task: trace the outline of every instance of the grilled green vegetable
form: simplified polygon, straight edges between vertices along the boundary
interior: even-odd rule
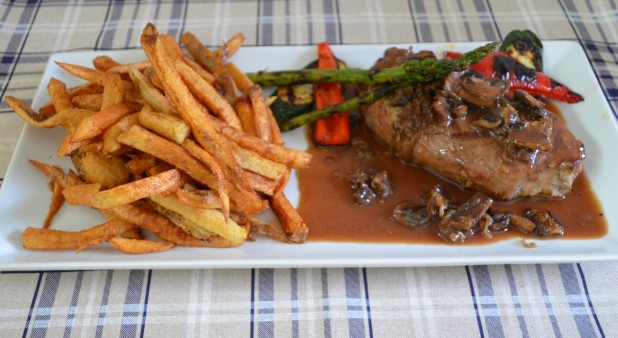
[[[438,63],[433,59],[426,59],[422,61],[410,59],[398,67],[386,68],[378,71],[359,69],[339,69],[335,70],[323,69],[307,69],[291,71],[260,72],[247,74],[253,82],[266,86],[276,86],[306,83],[323,83],[327,82],[334,83],[370,84],[387,83],[398,83],[410,80],[421,81],[428,75],[439,73],[443,76],[454,70],[467,66],[471,60],[478,61],[495,49],[499,44],[495,42],[478,48],[456,60],[442,60]],[[449,71],[444,74],[444,70]]]
[[[455,60],[443,59],[439,60],[431,58],[420,60],[413,59],[409,60],[404,63],[407,76],[400,81],[386,84],[373,91],[346,101],[340,104],[316,110],[303,114],[297,116],[287,121],[279,123],[281,130],[285,131],[294,129],[323,117],[329,116],[341,111],[349,111],[364,105],[372,103],[385,96],[389,95],[397,89],[418,83],[435,81],[441,79],[451,72],[466,67],[471,63],[479,62],[495,49],[498,43],[491,43],[464,54]]]
[[[505,38],[499,48],[499,50],[505,52],[517,60],[528,68],[543,72],[543,62],[542,55],[543,47],[539,38],[530,30],[512,30]]]

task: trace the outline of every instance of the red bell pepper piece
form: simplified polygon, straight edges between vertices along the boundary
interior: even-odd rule
[[[494,51],[478,63],[470,65],[470,68],[480,73],[486,78],[498,78],[503,80],[509,82],[511,92],[517,89],[522,89],[533,95],[536,95],[569,103],[575,103],[584,100],[581,95],[572,91],[566,86],[556,81],[544,73],[526,67],[504,52],[498,51]],[[447,52],[445,57],[454,58],[461,56],[461,54],[456,52]]]
[[[316,121],[313,131],[313,140],[320,145],[343,145],[350,141],[349,113],[345,112],[341,112]],[[329,106],[341,103],[344,99],[342,89],[340,84],[332,83],[323,83],[316,86],[315,95],[316,109],[320,109]],[[338,62],[328,44],[322,43],[318,45],[318,69],[337,69]]]

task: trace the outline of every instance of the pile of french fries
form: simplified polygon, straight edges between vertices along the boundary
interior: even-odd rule
[[[208,50],[192,33],[185,33],[181,38],[188,55],[173,37],[158,33],[154,25],[148,24],[143,31],[140,42],[148,60],[122,65],[106,55],[93,59],[94,68],[57,62],[60,67],[87,83],[70,89],[61,81],[52,78],[47,87],[51,101],[36,111],[17,98],[7,96],[6,101],[20,117],[33,126],[47,128],[62,126],[67,133],[57,152],[58,156],[70,156],[77,173],[32,160],[32,164],[50,178],[53,193],[47,218],[40,228],[27,228],[22,236],[24,248],[44,250],[74,249],[78,251],[105,242],[126,253],[145,253],[169,250],[174,246],[217,247],[234,247],[252,239],[255,232],[283,242],[303,243],[309,229],[283,193],[291,169],[305,167],[312,157],[307,153],[285,147],[279,129],[260,87],[252,83],[229,59],[242,45],[244,37],[239,33],[216,51]],[[107,222],[78,232],[51,229],[52,219],[65,202],[95,208],[105,216]],[[280,224],[268,224],[254,217],[270,207],[279,220]],[[156,235],[161,240],[146,240],[143,230]]]

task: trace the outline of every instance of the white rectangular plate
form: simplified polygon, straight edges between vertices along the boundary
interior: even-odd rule
[[[0,191],[0,270],[130,269],[287,267],[398,266],[411,266],[487,264],[543,263],[618,260],[618,177],[615,173],[618,168],[618,160],[614,149],[618,142],[617,124],[585,54],[577,43],[564,41],[545,41],[545,71],[561,82],[567,84],[585,97],[585,101],[574,105],[558,104],[574,134],[585,143],[588,157],[585,163],[585,169],[600,200],[609,224],[609,232],[605,237],[591,240],[536,240],[538,247],[534,249],[524,249],[518,240],[509,240],[478,246],[389,244],[372,244],[311,242],[300,245],[283,244],[261,237],[238,248],[218,249],[177,247],[168,252],[135,256],[119,253],[105,244],[77,254],[73,251],[29,251],[22,248],[21,235],[27,226],[40,227],[46,215],[51,194],[47,187],[48,179],[26,162],[31,159],[60,166],[66,169],[72,168],[69,160],[55,155],[64,133],[61,129],[40,129],[25,125]],[[315,45],[294,47],[244,47],[232,60],[245,71],[293,69],[301,68],[317,57]],[[110,52],[81,52],[57,54],[51,58],[32,105],[37,108],[49,100],[45,89],[50,77],[56,77],[71,86],[80,84],[52,62],[59,61],[90,66],[93,57],[106,53],[122,63],[145,59],[141,50]],[[53,227],[57,229],[76,230],[102,223],[103,219],[97,212],[85,207],[64,206],[55,219]],[[336,55],[347,62],[349,67],[368,68],[390,45],[352,45],[348,46],[332,46]],[[439,52],[447,50],[467,51],[482,43],[414,44],[414,50],[429,49]],[[287,145],[301,149],[306,148],[303,131],[285,134]],[[299,194],[296,181],[292,179],[286,191],[293,203],[297,203]]]

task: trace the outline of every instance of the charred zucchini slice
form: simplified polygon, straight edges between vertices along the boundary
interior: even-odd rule
[[[505,52],[527,67],[539,71],[543,72],[543,66],[542,53],[543,47],[539,38],[530,30],[513,30],[505,37],[498,50]]]
[[[275,100],[270,106],[272,112],[278,124],[280,124],[302,114],[307,113],[315,109],[315,99],[314,97],[315,85],[311,84],[297,84],[299,85],[279,86],[275,92],[277,98]],[[317,59],[305,67],[305,69],[317,68]],[[348,66],[342,60],[338,60],[338,69],[344,69]]]

